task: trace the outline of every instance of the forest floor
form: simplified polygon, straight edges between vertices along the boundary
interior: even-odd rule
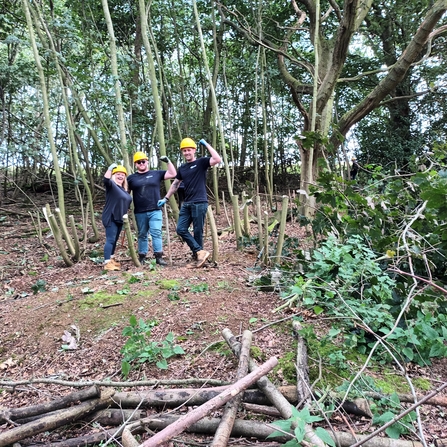
[[[166,267],[147,265],[139,268],[132,264],[125,244],[119,243],[116,256],[123,266],[121,271],[105,272],[101,265],[104,232],[99,217],[97,221],[101,237],[100,242],[86,245],[81,261],[70,267],[65,266],[51,237],[45,234],[43,243],[39,242],[28,210],[35,214],[50,197],[35,196],[30,203],[9,200],[0,206],[0,257],[2,289],[0,295],[0,381],[19,381],[42,378],[74,382],[91,381],[121,381],[121,350],[126,340],[122,333],[132,315],[145,321],[156,320],[158,324],[152,328],[152,340],[162,341],[170,331],[186,354],[169,359],[169,369],[163,370],[148,362],[131,371],[127,379],[133,381],[156,379],[165,381],[195,378],[206,378],[227,381],[234,381],[238,362],[229,352],[220,332],[228,327],[234,335],[240,335],[244,330],[251,329],[259,363],[275,355],[281,363],[269,376],[276,385],[285,385],[293,381],[285,371],[285,361],[296,348],[291,322],[295,314],[317,326],[324,323],[314,316],[292,309],[275,312],[284,302],[276,291],[262,290],[254,285],[254,279],[265,273],[259,264],[254,245],[237,251],[234,234],[223,231],[230,226],[223,212],[215,218],[220,234],[218,259],[216,263],[208,262],[202,269],[188,269],[189,249],[175,235],[174,221],[170,221],[170,245],[165,244],[165,259],[173,264]],[[34,383],[16,387],[14,392],[0,385],[0,408],[16,408],[43,402],[71,391],[67,386]],[[420,409],[427,443],[434,445],[437,440],[447,438],[447,409],[440,406],[425,406]],[[441,358],[425,369],[408,365],[408,373],[412,378],[421,377],[429,381],[432,390],[447,380],[447,362]],[[371,432],[374,428],[369,419],[339,417],[333,421],[337,430]],[[287,225],[287,234],[302,241],[306,239],[304,229],[290,221]],[[61,430],[36,436],[33,441],[48,442],[62,438]],[[68,332],[76,341],[75,349],[67,349],[62,337]],[[10,428],[9,424],[0,425],[0,433]],[[211,250],[211,241],[208,237],[204,248]]]

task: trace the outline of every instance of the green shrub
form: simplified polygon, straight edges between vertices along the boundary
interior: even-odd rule
[[[184,350],[179,345],[175,345],[174,340],[174,335],[171,331],[163,341],[159,342],[150,340],[152,328],[158,325],[157,320],[151,320],[146,322],[142,319],[138,320],[133,314],[129,320],[130,325],[124,328],[122,334],[128,339],[120,351],[123,355],[122,368],[123,377],[127,377],[131,369],[133,364],[139,365],[146,362],[151,363],[155,363],[158,368],[163,369],[168,369],[167,359],[175,355],[185,354]]]

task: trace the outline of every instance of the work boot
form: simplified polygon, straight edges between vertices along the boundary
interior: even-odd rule
[[[120,269],[120,267],[115,264],[112,260],[108,260],[108,261],[104,263],[104,270],[111,271],[119,271]]]
[[[163,257],[163,252],[154,252],[154,255],[156,260],[156,264],[161,265],[159,266],[164,266],[169,265],[163,260],[162,255]]]
[[[202,267],[210,255],[209,251],[201,250],[197,252],[197,263],[196,267],[198,268]]]
[[[111,262],[115,264],[115,266],[117,266],[120,270],[121,266],[120,262],[118,262],[115,258],[111,258],[110,261]]]
[[[187,263],[186,268],[191,269],[196,268],[197,266],[197,262],[198,258],[197,257],[197,253],[192,253],[191,258],[191,260]]]

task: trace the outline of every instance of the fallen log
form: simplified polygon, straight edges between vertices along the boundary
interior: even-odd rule
[[[212,444],[212,447],[226,447],[228,443],[233,425],[236,418],[237,412],[244,393],[240,393],[227,403],[223,412],[220,425],[216,431]],[[252,335],[251,331],[245,330],[242,337],[241,350],[239,358],[239,364],[236,376],[236,382],[242,379],[247,375],[250,355],[250,350],[252,339]]]
[[[296,333],[297,341],[297,361],[296,365],[297,375],[297,396],[299,403],[298,409],[303,405],[305,406],[310,404],[310,385],[308,371],[307,351],[307,347],[304,339],[299,332],[302,328],[301,323],[297,321],[293,321],[292,326]]]
[[[155,447],[161,445],[180,433],[195,422],[206,416],[209,412],[222,406],[232,398],[265,375],[277,365],[278,361],[276,357],[272,357],[266,362],[258,368],[237,382],[228,389],[224,391],[219,395],[190,412],[143,443],[140,447]]]
[[[278,410],[280,412],[284,419],[289,419],[292,415],[290,404],[287,400],[277,389],[265,375],[256,382],[257,386],[261,389],[268,399]],[[222,332],[222,334],[227,343],[237,357],[240,355],[241,349],[241,345],[227,327]],[[249,371],[255,371],[259,367],[254,360],[250,358],[249,361]]]
[[[248,420],[236,419],[231,430],[231,437],[235,438],[239,437],[250,438],[255,438],[261,440],[265,440],[269,434],[273,433],[276,429],[263,422]],[[142,420],[141,423],[148,429],[154,431],[162,430],[178,421],[183,416],[178,416],[170,414],[158,414]],[[220,418],[203,418],[185,429],[186,432],[191,433],[209,434],[210,435],[214,434],[220,423]],[[286,436],[274,439],[276,442],[283,442],[292,439],[292,436]]]
[[[236,419],[231,432],[231,438],[253,438],[263,442],[266,438],[277,429],[264,422]],[[132,435],[144,433],[147,430],[155,431],[162,430],[175,422],[183,416],[168,414],[157,414],[145,418],[126,427]],[[51,443],[46,443],[44,447],[86,447],[95,445],[112,438],[116,433],[116,429],[110,429],[104,431],[72,439]],[[220,418],[205,418],[189,426],[184,432],[208,435],[213,435],[220,424]],[[389,438],[377,437],[372,440],[367,441],[362,445],[365,447],[423,447],[421,443],[412,441],[400,440],[393,440]],[[350,447],[356,441],[364,439],[366,435],[353,435],[350,433],[336,432],[334,433],[329,433],[339,447]],[[292,438],[289,434],[282,437],[275,438],[275,441],[283,444]],[[262,443],[260,447],[270,447],[272,443]],[[42,447],[41,443],[37,444],[29,445],[26,447]],[[445,444],[440,444],[436,447],[444,447]]]
[[[51,443],[45,443],[45,447],[85,447],[97,445],[112,438],[116,433],[116,428],[105,430],[99,432],[93,433],[75,438],[69,439],[64,440]],[[37,444],[30,444],[26,447],[42,447],[42,442]],[[139,431],[143,433],[143,430]]]
[[[122,434],[122,443],[124,447],[139,447],[139,443],[135,438],[131,432],[127,427],[125,427]]]
[[[262,422],[241,420],[242,419],[236,419],[231,432],[231,437],[236,438],[240,437],[247,438],[255,438],[262,442],[265,438],[275,430]],[[161,430],[178,420],[181,416],[169,414],[157,414],[143,419],[139,422],[127,426],[123,431],[124,438],[124,431],[130,432],[131,435],[141,434],[149,430]],[[80,437],[52,443],[46,443],[44,447],[86,447],[95,445],[108,440],[116,433],[116,428],[107,430]],[[220,423],[220,418],[205,418],[190,426],[185,431],[189,433],[206,434],[210,435],[214,434]],[[281,440],[284,442],[292,438],[290,437],[276,438],[277,442],[268,442],[260,444],[261,447],[279,447]],[[29,445],[26,447],[42,447],[42,443]],[[235,444],[231,443],[232,447]]]
[[[278,410],[274,407],[270,406],[253,404],[247,403],[242,403],[243,408],[254,413],[262,414],[278,418],[282,417]]]
[[[141,410],[120,409],[112,408],[107,408],[109,409],[100,410],[95,412],[85,419],[85,421],[90,422],[95,422],[103,426],[118,426],[126,422],[130,422],[137,421],[143,418],[147,414]]]
[[[292,324],[297,336],[297,361],[296,365],[297,373],[297,395],[299,402],[299,407],[307,408],[310,409],[311,403],[311,388],[308,375],[307,354],[307,347],[304,338],[299,335],[299,331],[302,329],[301,324],[297,321],[293,321]],[[311,445],[315,445],[321,447],[325,447],[325,443],[321,439],[315,432],[311,424],[305,424],[304,428],[306,441],[310,441]],[[297,424],[295,420],[291,428],[294,430]],[[325,420],[330,424],[329,419]]]
[[[0,424],[9,421],[14,421],[20,419],[24,419],[65,408],[75,402],[82,401],[100,396],[100,389],[96,385],[83,390],[74,392],[60,398],[55,399],[51,401],[36,405],[26,407],[11,409],[3,409],[0,413]]]
[[[269,380],[267,377],[262,377],[257,383],[258,387],[263,391],[271,402],[279,411],[284,420],[291,419],[293,415],[291,405],[287,400]],[[315,447],[325,447],[324,443],[314,432],[310,424],[306,424],[304,427],[306,437]],[[224,337],[231,348],[236,355],[239,355],[240,351],[240,344],[232,334],[228,328],[223,330]],[[256,370],[257,366],[255,362],[250,358],[249,367],[251,371]]]
[[[254,421],[237,419],[234,424],[231,434],[233,438],[239,437],[250,438],[255,438],[260,440],[264,440],[277,429],[265,423]],[[396,440],[388,438],[378,437],[373,440],[368,441],[363,444],[364,447],[423,447],[421,442],[401,440]],[[192,433],[213,434],[219,425],[221,419],[215,418],[205,418],[191,425],[186,431]],[[160,430],[174,423],[180,417],[168,414],[163,414],[156,417],[151,416],[150,421],[142,420],[145,426],[151,430]],[[358,435],[354,436],[350,433],[338,432],[330,433],[331,438],[336,442],[339,447],[349,447],[357,440],[361,440],[367,437],[363,435]],[[276,442],[284,443],[291,439],[292,435],[286,435],[282,437],[275,438]]]
[[[70,408],[59,410],[57,414],[53,414],[49,416],[43,416],[37,420],[8,430],[4,432],[0,433],[0,447],[4,447],[34,435],[40,433],[54,429],[72,422],[95,410],[106,407],[112,403],[110,399],[114,392],[113,388],[101,393],[99,398],[92,399]]]
[[[153,407],[158,408],[175,408],[183,405],[194,406],[200,405],[216,396],[225,390],[231,385],[221,386],[222,387],[204,388],[162,389],[133,392],[118,392],[112,397],[116,407],[121,408],[135,408],[139,405],[141,409]],[[271,403],[263,392],[258,389],[248,389],[244,391],[243,402],[263,405],[267,405]],[[292,403],[296,403],[296,387],[292,386],[277,387],[283,396]]]

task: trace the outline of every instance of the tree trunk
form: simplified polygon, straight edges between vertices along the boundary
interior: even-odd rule
[[[37,420],[11,429],[5,432],[0,433],[0,447],[4,447],[37,434],[57,428],[70,423],[84,416],[92,411],[109,406],[112,402],[111,398],[115,392],[112,388],[102,393],[99,398],[93,399],[67,409],[63,409],[49,416],[43,416]]]
[[[62,216],[65,222],[65,206],[64,191],[62,177],[58,159],[57,150],[53,134],[53,124],[50,117],[50,106],[47,89],[47,85],[43,68],[41,63],[40,56],[34,34],[32,19],[30,12],[28,0],[22,0],[23,10],[25,14],[32,49],[38,72],[41,88],[43,107],[43,112],[48,140],[50,147],[53,161],[54,171],[56,179],[58,196],[58,205]]]
[[[240,393],[226,404],[222,417],[221,422],[214,436],[212,447],[226,447],[228,443],[237,413],[238,409],[243,397],[243,393]],[[252,337],[252,333],[249,331],[244,331],[242,338],[242,343],[241,352],[239,358],[239,367],[236,376],[236,380],[238,381],[244,378],[248,372],[248,367]]]
[[[252,384],[268,373],[276,366],[278,362],[276,358],[272,357],[255,371],[246,376],[214,398],[187,414],[160,432],[156,434],[151,438],[143,443],[140,447],[153,447],[162,445],[183,431],[194,423],[206,416],[210,412],[222,406],[231,399]]]
[[[66,396],[44,403],[32,406],[13,409],[3,409],[0,413],[0,423],[10,420],[14,421],[15,420],[39,415],[64,408],[73,403],[78,401],[82,401],[99,396],[101,392],[97,386],[93,386],[83,390],[74,392]]]

